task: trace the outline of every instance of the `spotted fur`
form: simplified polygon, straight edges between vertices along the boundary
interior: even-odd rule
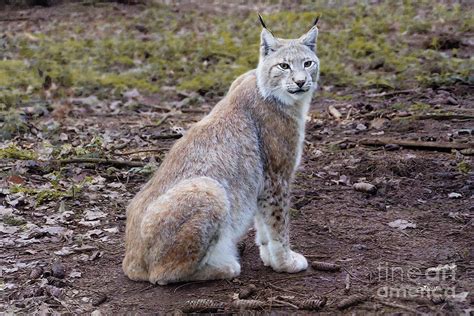
[[[254,222],[257,233],[256,239],[263,263],[276,271],[294,273],[307,268],[307,261],[301,254],[291,251],[289,239],[289,215],[290,187],[301,156],[305,119],[313,92],[316,88],[319,74],[319,62],[314,50],[318,30],[315,26],[299,39],[287,40],[276,38],[266,28],[262,29],[260,59],[257,69],[250,71],[236,79],[225,96],[206,117],[192,127],[172,148],[151,180],[145,185],[128,206],[123,270],[130,279],[162,284],[183,281],[231,278],[240,274],[236,245]]]

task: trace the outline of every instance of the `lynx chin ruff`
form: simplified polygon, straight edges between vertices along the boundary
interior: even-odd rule
[[[274,37],[262,21],[260,57],[258,67],[238,77],[232,84],[227,94],[207,116],[193,126],[172,148],[154,176],[133,199],[127,209],[126,250],[123,266],[124,273],[132,280],[145,280],[162,285],[178,281],[207,280],[237,277],[241,271],[236,245],[247,232],[253,221],[256,229],[256,239],[263,264],[279,272],[295,273],[306,269],[308,264],[304,256],[291,250],[289,239],[289,216],[290,186],[301,157],[304,138],[305,119],[319,76],[319,61],[315,53],[318,31],[316,24],[305,34],[297,39],[282,39]]]

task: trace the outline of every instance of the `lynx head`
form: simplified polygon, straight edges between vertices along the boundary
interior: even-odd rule
[[[317,82],[319,77],[319,60],[316,54],[316,42],[318,34],[318,29],[316,25],[319,18],[316,19],[311,29],[306,33],[297,39],[283,39],[275,37],[266,27],[260,15],[259,14],[260,21],[263,27],[261,34],[261,44],[259,62],[257,69],[257,84],[260,92],[264,98],[274,98],[286,105],[293,105],[296,101],[303,100],[309,100],[317,86]]]

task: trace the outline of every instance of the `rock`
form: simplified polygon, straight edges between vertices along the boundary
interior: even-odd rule
[[[54,286],[49,285],[45,285],[44,287],[45,291],[51,295],[52,296],[57,298],[61,298],[64,294],[65,293],[64,289],[59,288]]]
[[[59,262],[54,262],[52,265],[51,269],[53,277],[61,279],[65,277],[65,269],[63,265]]]
[[[363,131],[367,129],[367,127],[363,124],[360,123],[356,125],[356,129],[360,131]]]
[[[255,285],[254,284],[250,284],[240,289],[238,296],[239,299],[246,299],[250,297],[255,293],[257,289]]]
[[[107,296],[105,294],[101,293],[92,299],[91,305],[92,304],[94,306],[98,306],[102,304],[107,300]]]
[[[43,275],[43,268],[41,267],[36,267],[32,269],[30,273],[30,279],[37,279]]]
[[[407,228],[416,228],[417,226],[416,224],[409,222],[406,220],[402,219],[398,219],[387,224],[393,228],[397,228],[401,230],[403,230]]]
[[[385,124],[388,120],[384,118],[374,118],[370,123],[370,128],[377,129],[377,130],[382,129]]]
[[[368,247],[366,245],[362,244],[356,244],[351,247],[353,248],[351,249],[360,251],[363,250],[368,250]]]
[[[141,95],[137,89],[135,87],[134,89],[124,92],[123,96],[127,99],[136,99],[140,97]]]
[[[354,190],[362,192],[370,193],[371,194],[375,194],[377,190],[377,188],[373,185],[369,183],[362,182],[358,182],[353,185]]]
[[[462,198],[462,194],[454,192],[452,192],[448,194],[448,197],[452,199],[457,199]]]
[[[457,100],[450,96],[446,99],[446,103],[450,105],[457,105],[460,103]]]

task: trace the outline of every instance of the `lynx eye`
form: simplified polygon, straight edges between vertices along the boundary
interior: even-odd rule
[[[307,68],[311,67],[313,65],[313,61],[307,61],[305,62],[304,63],[304,67]]]
[[[277,65],[281,68],[281,69],[286,70],[290,68],[289,64],[285,63],[281,63]]]

